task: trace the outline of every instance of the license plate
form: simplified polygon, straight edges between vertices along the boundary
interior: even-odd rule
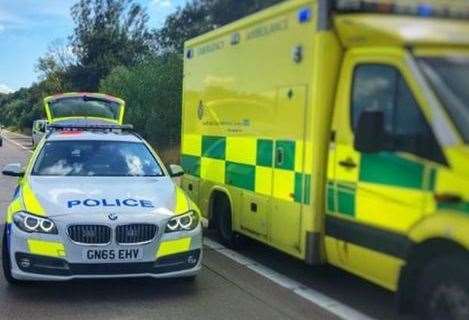
[[[87,249],[83,251],[82,256],[84,261],[91,262],[98,262],[119,261],[126,262],[133,261],[137,261],[143,259],[143,250],[139,248],[128,248],[124,249]]]

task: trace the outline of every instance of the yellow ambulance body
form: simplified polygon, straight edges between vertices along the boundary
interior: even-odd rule
[[[359,1],[291,0],[186,42],[185,53],[181,162],[186,172],[182,185],[228,244],[234,244],[238,233],[265,243],[311,264],[330,263],[398,293],[400,306],[405,309],[422,302],[425,314],[432,313],[440,300],[456,298],[438,293],[444,284],[455,292],[459,289],[469,298],[468,272],[463,271],[459,280],[443,276],[461,268],[468,261],[469,235],[469,49],[469,6],[462,1],[430,1],[426,5],[413,1]]]

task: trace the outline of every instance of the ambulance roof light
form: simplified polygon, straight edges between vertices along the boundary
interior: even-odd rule
[[[464,3],[461,1],[442,1],[428,0],[424,2],[405,0],[336,0],[333,7],[337,12],[356,13],[373,13],[392,14],[409,15],[423,17],[447,18],[462,19],[469,19],[469,3]]]

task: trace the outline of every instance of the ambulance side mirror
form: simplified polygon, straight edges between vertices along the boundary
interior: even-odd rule
[[[381,111],[365,111],[362,112],[358,121],[358,124],[355,129],[355,139],[354,146],[355,150],[365,153],[374,153],[385,150],[386,140],[386,135],[384,127],[384,113]]]
[[[2,171],[2,174],[7,176],[22,177],[24,176],[24,171],[20,163],[13,163],[5,166]]]
[[[182,167],[178,165],[174,164],[172,164],[169,166],[170,172],[170,176],[173,177],[180,177],[184,175],[184,171]]]

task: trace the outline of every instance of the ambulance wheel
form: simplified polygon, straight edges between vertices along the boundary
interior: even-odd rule
[[[9,284],[17,285],[21,283],[21,281],[14,279],[11,273],[11,263],[10,256],[7,244],[7,240],[6,227],[5,229],[2,244],[2,261],[3,271],[4,277]]]
[[[469,264],[469,256],[461,254],[449,257],[445,257],[439,258],[433,262],[424,270],[417,289],[417,310],[421,319],[432,320],[438,320],[442,319],[449,320],[456,320],[469,319],[469,270],[466,268]]]
[[[235,248],[239,247],[240,243],[240,236],[233,231],[232,226],[232,216],[231,207],[228,198],[223,194],[219,194],[215,196],[213,207],[215,216],[215,226],[221,241],[225,245],[231,248]]]

